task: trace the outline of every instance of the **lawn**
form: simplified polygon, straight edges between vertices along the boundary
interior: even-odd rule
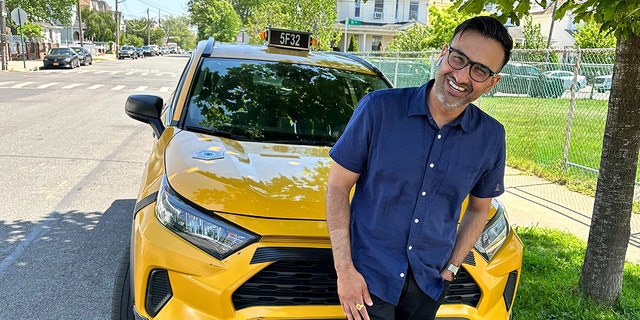
[[[523,260],[522,273],[513,309],[513,320],[572,320],[576,319],[593,320],[605,320],[640,319],[640,266],[628,263],[625,265],[621,298],[613,307],[602,307],[582,296],[578,290],[578,284],[580,277],[582,264],[586,249],[586,243],[574,235],[551,229],[515,227],[516,231],[524,243],[525,248]]]
[[[505,127],[507,134],[507,165],[541,176],[554,182],[563,184],[573,190],[594,196],[597,180],[597,170],[600,165],[603,138],[607,112],[607,100],[577,99],[570,114],[570,99],[550,99],[523,97],[483,97],[477,102],[482,109],[500,121]],[[636,181],[640,181],[640,161],[636,173]],[[636,212],[640,206],[635,203]],[[568,117],[572,115],[570,124]]]

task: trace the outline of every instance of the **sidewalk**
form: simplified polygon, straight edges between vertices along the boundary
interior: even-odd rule
[[[43,65],[43,60],[25,60],[24,62],[20,59],[17,60],[12,60],[7,62],[7,70],[0,70],[0,72],[21,72],[36,71],[40,69]],[[96,62],[108,60],[117,60],[114,54],[103,54],[99,55],[94,55],[93,58],[94,63]]]
[[[516,169],[507,167],[505,179],[505,193],[499,198],[505,206],[511,224],[526,227],[541,227],[552,228],[574,234],[586,242],[588,238],[590,225],[594,202],[594,197],[587,196],[569,190],[563,186],[552,183],[535,176],[526,174]],[[636,264],[640,263],[640,214],[632,214],[631,223],[631,236],[627,251],[626,260]]]

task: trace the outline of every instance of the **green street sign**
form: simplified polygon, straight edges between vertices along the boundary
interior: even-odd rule
[[[360,20],[348,19],[347,19],[348,21],[348,25],[361,25],[362,22]]]

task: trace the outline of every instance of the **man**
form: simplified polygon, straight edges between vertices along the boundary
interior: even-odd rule
[[[500,79],[498,73],[510,58],[512,40],[504,26],[496,19],[488,17],[474,17],[457,26],[450,45],[445,45],[440,55],[435,78],[419,88],[401,88],[375,91],[364,97],[356,109],[345,132],[329,153],[333,160],[329,176],[326,199],[327,224],[330,236],[337,275],[338,292],[342,307],[348,319],[395,319],[402,320],[434,319],[448,284],[485,227],[492,198],[504,192],[505,134],[503,126],[471,103],[484,93],[488,93]],[[456,232],[462,203],[467,194],[470,198],[460,226]],[[350,192],[355,183],[356,187],[350,204]]]

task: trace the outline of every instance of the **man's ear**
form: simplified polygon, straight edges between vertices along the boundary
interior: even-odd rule
[[[491,77],[489,81],[492,83],[484,90],[485,95],[486,94],[488,94],[492,89],[499,81],[501,78],[501,76],[499,75],[495,77]]]

